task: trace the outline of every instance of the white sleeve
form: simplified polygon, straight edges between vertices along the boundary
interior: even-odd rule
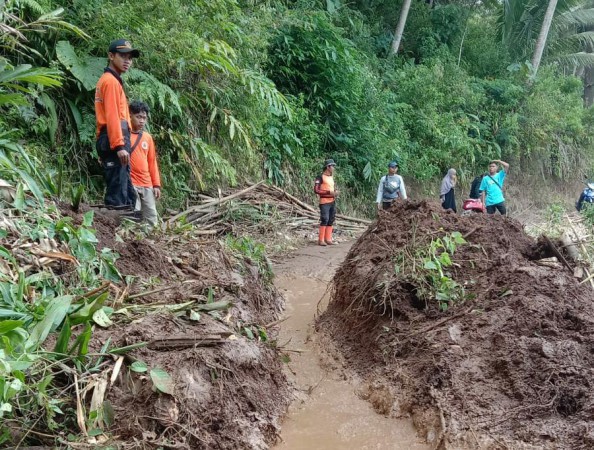
[[[380,182],[378,187],[376,199],[376,203],[380,203],[382,202],[383,192],[383,188],[384,184],[385,176],[380,179]]]
[[[400,175],[400,194],[402,198],[402,199],[406,200],[407,199],[407,195],[405,186],[403,178]]]

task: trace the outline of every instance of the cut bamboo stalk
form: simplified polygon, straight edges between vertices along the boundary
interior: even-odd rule
[[[566,215],[566,219],[568,220],[570,227],[579,244],[588,267],[584,268],[585,272],[590,283],[591,288],[594,290],[594,279],[590,274],[588,268],[592,266],[592,262],[589,256],[589,252],[584,244],[580,239],[577,231],[568,215]]]
[[[222,203],[227,202],[233,199],[240,197],[250,191],[255,189],[265,181],[261,181],[252,185],[247,188],[225,197],[193,207],[191,207],[184,211],[169,219],[169,224],[174,222],[181,217],[191,212],[203,209],[204,206],[208,206],[208,207],[220,205]]]

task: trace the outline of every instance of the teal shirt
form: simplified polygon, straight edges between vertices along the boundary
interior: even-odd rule
[[[489,206],[498,204],[504,202],[505,200],[502,189],[506,173],[502,170],[491,176],[485,175],[482,180],[479,190],[486,192],[485,206]],[[498,182],[499,186],[496,186]]]

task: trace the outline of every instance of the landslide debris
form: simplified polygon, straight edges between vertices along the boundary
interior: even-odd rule
[[[0,388],[0,444],[50,447],[146,449],[159,448],[200,449],[266,449],[277,440],[282,417],[294,394],[283,372],[272,329],[283,307],[283,300],[272,284],[272,272],[262,245],[246,237],[200,235],[191,227],[181,226],[148,234],[140,227],[82,205],[82,213],[74,213],[65,205],[48,204],[44,208],[29,208],[26,215],[6,209],[0,212],[0,307],[2,318],[0,322]]]
[[[170,446],[192,449],[264,449],[277,440],[280,429],[280,421],[292,398],[292,391],[282,371],[280,357],[273,344],[274,335],[269,335],[265,325],[277,320],[283,306],[283,299],[271,283],[271,273],[266,260],[257,261],[249,252],[236,251],[223,240],[189,234],[179,236],[159,235],[142,239],[129,239],[121,243],[116,237],[116,219],[97,214],[95,223],[100,244],[112,246],[121,256],[116,263],[122,274],[136,277],[129,297],[149,292],[119,306],[119,311],[126,319],[105,330],[97,330],[95,346],[100,347],[109,339],[115,346],[127,346],[149,341],[149,346],[135,350],[126,358],[128,362],[141,361],[150,368],[162,368],[170,375],[173,387],[171,395],[158,392],[148,373],[137,373],[126,369],[105,398],[112,403],[116,418],[109,432],[131,448]],[[184,306],[193,301],[202,306]]]
[[[527,236],[518,222],[498,216],[474,215],[467,218],[445,212],[437,205],[422,201],[401,203],[381,215],[353,247],[335,276],[331,303],[317,323],[317,328],[334,339],[348,365],[367,380],[366,396],[384,413],[412,415],[419,430],[437,448],[522,448],[581,449],[594,447],[594,327],[592,290],[580,285],[568,270],[539,261],[544,249]]]

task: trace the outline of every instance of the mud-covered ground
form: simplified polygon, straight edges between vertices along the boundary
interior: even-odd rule
[[[280,422],[293,395],[282,369],[280,356],[274,345],[275,336],[265,326],[277,321],[284,302],[272,284],[270,277],[259,270],[257,262],[238,252],[231,251],[217,239],[170,234],[145,236],[130,230],[124,239],[116,237],[117,220],[105,214],[95,213],[94,227],[97,231],[100,247],[109,247],[120,254],[116,264],[123,276],[132,276],[129,290],[120,285],[112,290],[116,310],[126,314],[113,314],[114,325],[106,329],[95,328],[91,345],[97,351],[110,339],[110,348],[176,337],[196,338],[197,344],[158,349],[149,347],[140,348],[127,353],[123,368],[114,384],[109,388],[105,397],[112,405],[115,415],[110,431],[121,448],[251,449],[266,449],[279,438]],[[133,372],[127,368],[134,361],[145,362],[149,369],[162,368],[172,377],[172,395],[156,391],[147,372]],[[209,302],[230,302],[233,306],[212,311],[202,311],[191,317],[188,310],[170,312],[170,308],[194,300],[201,304]],[[200,340],[212,335],[222,337],[223,341],[211,346],[202,346]],[[147,295],[133,296],[167,287],[167,289]],[[82,219],[79,215],[70,213],[76,222]]]
[[[521,224],[503,217],[478,215],[463,217],[442,211],[440,206],[425,202],[407,202],[383,213],[353,247],[335,276],[333,299],[316,327],[331,336],[348,364],[368,382],[367,396],[379,412],[391,415],[412,415],[416,425],[430,443],[439,448],[474,448],[579,449],[594,448],[594,317],[594,297],[591,290],[579,284],[569,271],[540,261],[544,251],[523,232]],[[416,278],[410,274],[424,274],[415,265],[419,249],[429,248],[431,242],[457,231],[468,243],[458,245],[445,276],[464,288],[464,299],[452,304],[444,313],[436,301],[425,301],[421,293],[427,277]]]

